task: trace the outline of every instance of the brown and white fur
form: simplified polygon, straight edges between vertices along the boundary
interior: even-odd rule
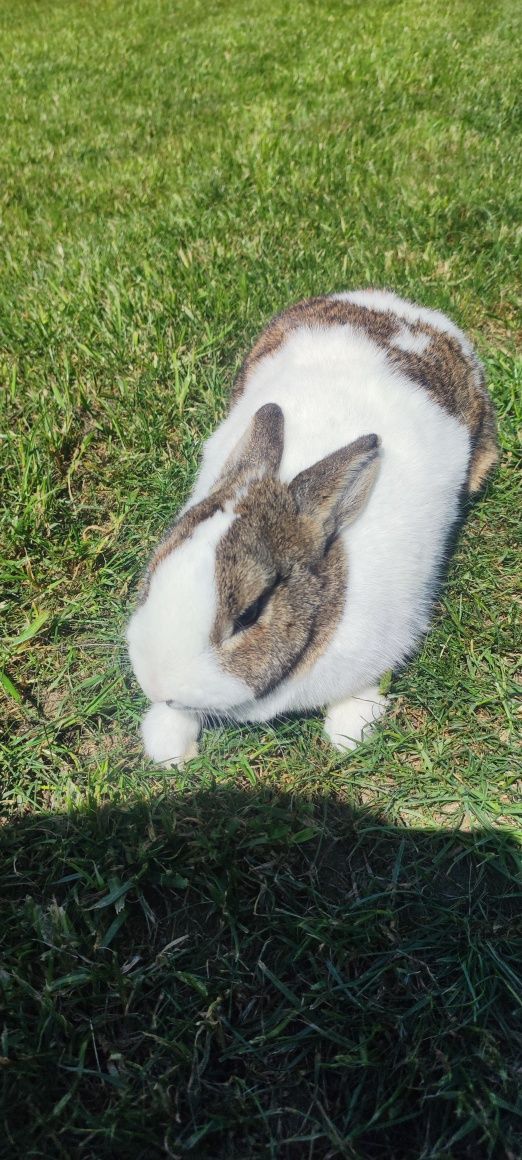
[[[403,664],[426,631],[449,538],[460,514],[463,496],[477,494],[498,457],[493,409],[478,360],[466,336],[443,314],[416,306],[388,292],[367,290],[307,300],[287,309],[269,324],[240,368],[228,415],[205,445],[200,471],[190,500],[151,558],[139,605],[126,632],[130,656],[139,683],[152,704],[141,726],[146,753],[156,762],[179,764],[195,754],[202,721],[209,716],[238,721],[265,721],[281,713],[326,708],[325,733],[340,750],[354,747],[368,732],[387,705],[378,688],[382,674]]]

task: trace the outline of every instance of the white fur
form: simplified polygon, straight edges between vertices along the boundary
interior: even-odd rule
[[[335,748],[344,751],[355,749],[360,741],[367,739],[378,719],[385,713],[387,705],[387,698],[380,693],[377,686],[373,686],[358,695],[331,706],[325,718],[325,732]]]
[[[185,761],[197,756],[198,750],[197,741],[201,724],[196,716],[180,712],[162,703],[152,704],[142,721],[141,732],[146,754],[156,764],[161,764],[166,767],[182,766]]]
[[[464,353],[471,361],[471,371],[474,382],[478,389],[483,390],[480,367],[472,345],[464,333],[456,324],[440,311],[419,306],[389,291],[375,290],[363,290],[365,291],[342,292],[331,297],[345,300],[383,312],[391,311],[399,319],[413,323],[419,322],[427,324],[450,335],[458,341]],[[394,344],[405,350],[414,350],[418,353],[422,352],[415,346],[404,346],[396,337]]]
[[[218,667],[209,639],[215,617],[217,601],[214,572],[216,545],[233,521],[234,513],[217,511],[212,517],[198,525],[191,536],[161,562],[153,574],[147,599],[136,611],[128,626],[127,637],[130,657],[137,679],[148,698],[154,702],[176,701],[193,708],[225,710],[231,705],[250,699],[252,695],[245,683]]]
[[[233,512],[219,513],[198,527],[191,538],[155,571],[148,600],[131,621],[128,635],[131,658],[142,688],[153,701],[173,700],[204,709],[226,710],[238,720],[266,720],[281,712],[331,705],[325,729],[336,745],[358,739],[385,704],[375,687],[382,673],[401,664],[415,647],[429,624],[432,591],[449,532],[458,513],[459,495],[466,477],[471,447],[467,427],[442,409],[427,392],[388,362],[385,351],[349,325],[302,327],[292,332],[282,346],[254,366],[243,394],[205,445],[201,467],[188,507],[206,496],[257,409],[265,403],[279,403],[285,416],[285,442],[279,477],[286,482],[322,457],[362,435],[374,432],[381,437],[381,461],[378,477],[363,512],[343,534],[348,556],[348,587],[344,612],[331,643],[310,670],[285,682],[263,700],[254,702],[247,686],[219,669],[207,642],[215,611],[214,562],[216,544],[234,517]],[[397,314],[397,340],[403,349],[417,349],[406,323],[423,320],[457,337],[466,353],[472,352],[469,343],[454,324],[438,312],[419,308],[386,292],[368,291],[335,296]],[[173,723],[162,715],[155,738],[147,726],[146,744],[151,755],[164,752],[163,736]],[[359,700],[374,700],[369,716]]]
[[[394,346],[404,351],[420,354],[424,352],[429,345],[431,340],[429,336],[425,334],[416,334],[409,328],[404,325],[391,341],[390,345]]]
[[[331,296],[336,299],[344,300],[382,312],[392,311],[398,318],[411,322],[423,322],[451,335],[458,340],[466,354],[473,355],[473,348],[466,335],[445,315],[440,311],[419,306],[389,291],[377,290],[346,291]]]

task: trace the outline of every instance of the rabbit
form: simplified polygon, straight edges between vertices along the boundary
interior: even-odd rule
[[[128,650],[135,675],[151,704],[141,726],[145,751],[155,764],[180,765],[197,754],[199,735],[204,721],[263,722],[282,714],[326,709],[324,731],[337,750],[350,750],[367,737],[388,705],[379,688],[382,675],[405,664],[427,630],[451,536],[462,514],[463,498],[477,495],[498,458],[495,418],[480,362],[467,338],[443,313],[414,305],[389,291],[363,290],[311,298],[288,308],[270,322],[243,363],[234,387],[228,414],[204,447],[200,470],[191,497],[151,557],[137,608],[127,627]]]

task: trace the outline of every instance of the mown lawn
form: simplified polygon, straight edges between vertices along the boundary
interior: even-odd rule
[[[389,1160],[518,1159],[522,1153],[521,901],[520,866],[521,771],[516,745],[516,587],[520,494],[515,437],[521,409],[522,366],[516,355],[520,237],[519,6],[515,0],[321,0],[90,0],[12,0],[0,6],[0,350],[3,543],[0,566],[3,802],[0,984],[5,1004],[1,1035],[2,1157],[152,1160],[157,1157]],[[122,633],[147,553],[191,486],[202,440],[219,419],[243,352],[270,315],[301,295],[383,284],[449,313],[471,333],[484,359],[498,410],[503,450],[501,469],[469,516],[431,632],[419,657],[392,681],[393,711],[368,746],[343,759],[323,742],[319,718],[208,735],[200,758],[176,774],[147,767],[136,734],[143,701],[126,663]]]

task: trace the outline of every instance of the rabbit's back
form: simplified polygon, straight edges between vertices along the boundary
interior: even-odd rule
[[[278,402],[285,414],[285,448],[280,477],[286,480],[321,457],[369,430],[378,431],[391,468],[393,459],[400,468],[405,484],[409,481],[408,461],[422,458],[426,474],[445,478],[447,486],[459,490],[465,481],[475,491],[497,456],[493,410],[484,385],[481,365],[465,335],[443,314],[417,307],[386,292],[366,291],[307,300],[292,307],[271,321],[242,366],[233,395],[229,414],[206,446],[195,498],[207,493],[228,454],[256,409],[265,402]]]
[[[327,700],[330,679],[338,686],[340,665],[346,670],[347,694],[385,669],[398,666],[414,649],[427,627],[449,538],[459,516],[463,491],[472,488],[497,457],[492,407],[483,383],[481,366],[465,336],[445,316],[419,308],[385,293],[364,293],[311,300],[290,308],[269,325],[242,367],[228,416],[206,445],[200,474],[191,503],[208,493],[230,452],[260,405],[277,402],[284,412],[285,440],[279,475],[284,482],[338,448],[372,431],[381,438],[381,462],[378,478],[361,516],[343,533],[348,559],[348,586],[345,610],[334,640],[301,691],[298,682],[272,710],[276,712],[305,703],[310,696],[310,679]]]
[[[339,327],[344,335],[344,349],[337,352],[348,376],[340,383],[340,393],[350,390],[363,391],[383,360],[388,375],[402,378],[466,427],[470,440],[468,489],[472,494],[479,490],[498,457],[494,412],[484,382],[483,370],[470,342],[461,330],[441,312],[417,306],[388,291],[364,290],[308,299],[288,308],[270,322],[245,360],[237,378],[232,397],[232,404],[260,385],[259,370],[280,373],[285,362],[290,379],[305,361],[310,373],[316,374],[315,391],[322,396],[328,369],[335,357]],[[382,357],[369,367],[369,348]],[[284,351],[289,358],[279,360]]]

